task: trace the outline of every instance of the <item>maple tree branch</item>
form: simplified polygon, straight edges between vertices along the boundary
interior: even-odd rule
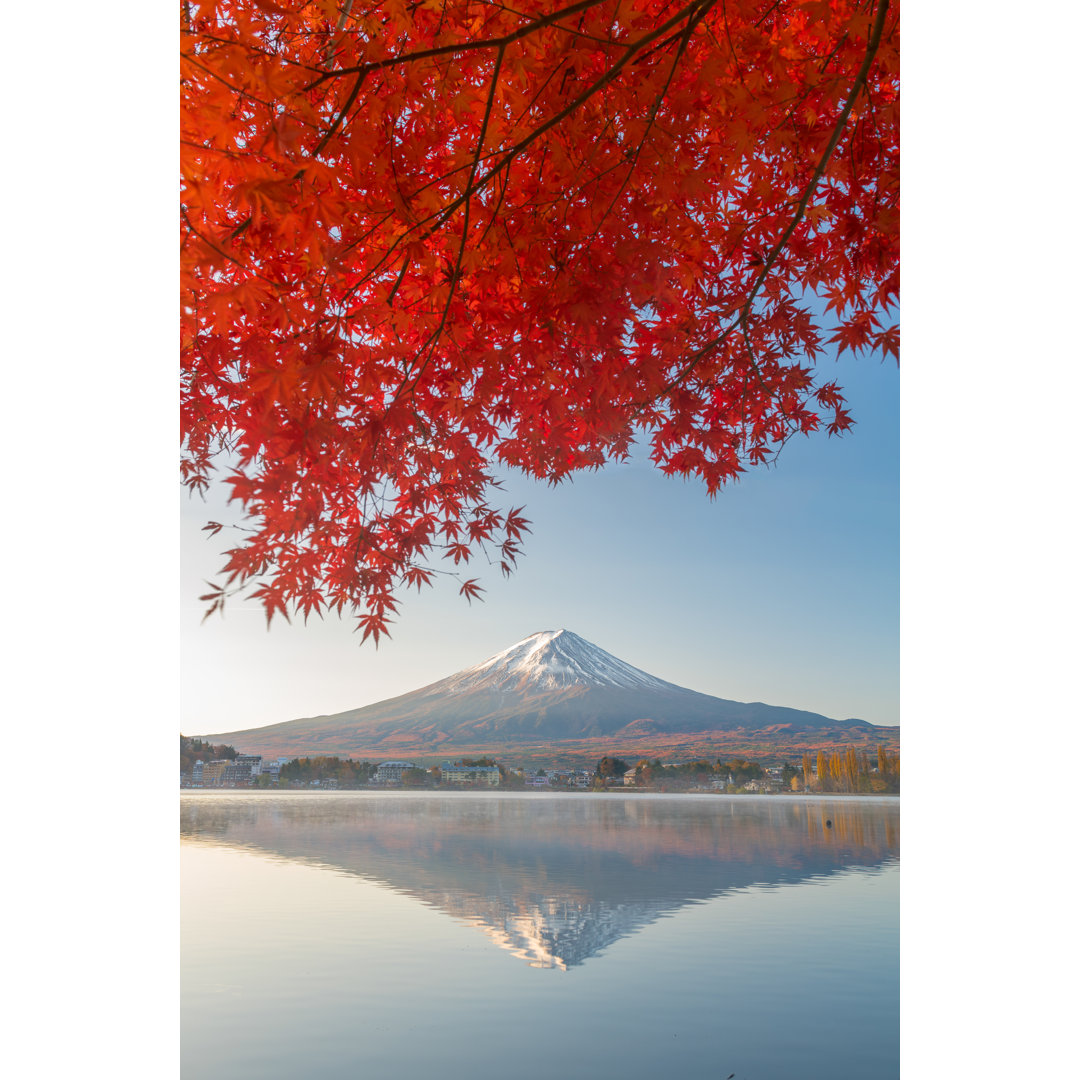
[[[335,33],[340,34],[343,28],[344,24],[350,13],[354,0],[346,0],[341,10],[335,29]]]
[[[694,0],[661,26],[632,44],[618,61],[576,98],[508,150],[503,152],[501,161],[437,214],[431,214],[427,220],[437,217],[436,223],[420,238],[425,240],[441,227],[472,194],[486,186],[496,174],[508,165],[529,146],[544,134],[556,126],[602,89],[613,81],[636,53],[680,23],[689,14],[701,8],[705,11],[714,6],[717,0]]]
[[[479,241],[480,245],[485,240],[489,232],[499,220],[499,214],[509,186],[509,178],[508,175],[500,186],[497,199],[488,216],[488,223],[481,234]]]
[[[676,31],[658,42],[641,56],[635,60],[635,65],[644,63],[655,54],[662,52],[678,38],[681,36],[681,32]],[[712,0],[709,3],[704,5],[702,11],[702,16],[715,5],[716,0]]]
[[[446,45],[385,58],[380,60],[324,73],[305,88],[310,89],[328,79],[352,73],[364,73],[425,59],[471,51],[505,47],[545,27],[554,25],[562,18],[599,5],[606,0],[580,0],[580,2],[535,20],[502,37]]]
[[[663,87],[657,95],[650,110],[645,129],[631,158],[627,172],[618,190],[585,243],[587,245],[593,240],[609,215],[622,196],[630,180],[655,121],[659,109],[667,94],[676,71],[693,33],[712,5],[702,7],[698,15],[689,20],[681,36],[679,47],[673,60]]]
[[[528,104],[521,112],[521,118],[527,116],[560,69],[569,62],[568,58],[563,58],[551,71]],[[462,164],[429,180],[415,189],[410,198],[421,193],[431,187],[439,185],[469,166]],[[516,120],[507,134],[511,133],[519,126],[520,120]],[[493,151],[490,156],[494,157],[499,151]]]
[[[401,270],[388,296],[387,301],[388,306],[392,305],[394,298],[400,287],[410,264],[410,260],[407,255],[403,261]]]
[[[388,158],[395,187],[401,199],[407,219],[412,223],[413,217],[410,207],[411,198],[403,191],[397,168],[396,155],[395,151],[398,144],[395,139],[396,132],[399,116],[395,115],[389,121],[389,130],[387,134]]]
[[[553,68],[521,113],[522,118],[526,117],[532,110],[536,103],[550,84],[560,69],[569,62],[569,58],[564,57]],[[510,128],[508,134],[513,132],[517,128],[519,121],[515,121],[514,125]]]
[[[181,240],[183,483],[196,492],[208,485],[220,447],[236,446],[232,493],[257,527],[233,549],[206,606],[251,589],[267,615],[355,609],[364,637],[380,638],[401,588],[442,580],[446,570],[424,569],[425,559],[451,564],[481,554],[507,571],[518,552],[510,524],[483,503],[496,462],[556,482],[623,454],[634,437],[651,437],[653,461],[665,472],[702,477],[711,494],[745,467],[768,462],[800,431],[851,426],[834,386],[814,370],[834,307],[841,315],[841,349],[897,351],[895,338],[871,318],[897,291],[898,8],[890,5],[875,58],[856,89],[880,0],[623,0],[299,0],[226,0],[195,15],[181,46],[182,118],[183,156]],[[857,94],[834,146],[828,147],[852,90]],[[823,315],[799,300],[800,292],[829,301]],[[461,586],[467,601],[479,592],[472,578]]]
[[[872,62],[877,51],[890,0],[880,0],[873,28],[867,46],[866,55],[825,150],[787,228],[771,250],[742,309],[743,313],[739,320],[744,322],[751,304],[772,267],[804,216],[810,201],[834,151],[839,142],[858,96],[865,84]]]
[[[250,40],[240,41],[234,38],[223,38],[201,31],[197,35],[189,31],[184,31],[184,35],[194,37],[197,45],[203,42],[214,42],[219,44],[243,49],[280,62],[290,67],[321,74],[325,70],[321,67],[301,62],[276,52],[261,48]]]
[[[203,71],[212,78],[223,84],[240,98],[245,98],[254,102],[273,112],[273,105],[236,86],[204,64],[195,59],[193,55],[181,52],[180,56],[193,66]]]
[[[727,12],[727,7],[726,0],[723,1],[722,10],[726,35],[731,55],[735,63],[737,75],[741,84],[754,99],[754,96],[747,86],[743,75],[742,68],[731,37],[730,27]]]
[[[845,31],[839,39],[834,49],[828,55],[823,62],[818,70],[818,74],[824,74],[824,72],[845,42],[849,35],[849,31]]]
[[[773,13],[783,0],[774,0],[770,7],[764,12],[754,24],[755,28],[759,28],[769,15]]]
[[[344,104],[335,117],[329,129],[309,156],[313,158],[317,158],[337,130],[354,103],[361,87],[368,73],[367,71],[360,71]]]
[[[350,294],[371,279],[397,248],[410,234],[432,222],[431,226],[418,238],[422,243],[437,232],[477,192],[483,189],[504,169],[508,170],[511,163],[529,146],[549,130],[556,126],[617,77],[619,73],[638,52],[679,24],[689,14],[698,12],[698,22],[718,0],[694,0],[662,25],[632,44],[618,61],[570,103],[507,150],[501,152],[501,160],[477,180],[471,179],[461,194],[439,211],[434,211],[398,236],[374,266],[350,290]],[[499,156],[500,152],[496,151],[491,156]]]
[[[681,384],[702,359],[725,341],[735,327],[740,326],[746,331],[750,308],[768,274],[804,216],[819,181],[842,135],[856,100],[865,83],[880,41],[890,0],[878,0],[877,14],[867,43],[866,54],[825,150],[787,228],[770,251],[757,275],[746,300],[739,308],[731,310],[724,318],[739,313],[738,321],[695,352],[690,361],[662,390],[660,396],[664,396],[677,386]]]
[[[407,382],[411,382],[414,389],[430,361],[447,320],[461,271],[461,265],[468,238],[471,198],[465,201],[461,238],[453,271],[451,276],[449,292],[439,325],[417,353],[417,360],[427,352],[427,357],[414,375],[408,373],[395,394],[391,406],[397,401]],[[469,178],[466,187],[467,191],[471,188],[480,162],[498,83],[498,79],[506,49],[501,46],[496,57],[480,132]]]
[[[195,142],[184,138],[179,138],[180,145],[186,145],[198,150],[213,153],[221,154],[235,159],[241,161],[245,161],[249,156],[247,152],[230,150],[222,148]]]
[[[335,58],[343,37],[343,28],[351,12],[354,0],[346,0],[340,10],[338,19],[333,32],[333,36],[328,36],[323,55],[323,63],[332,62]]]
[[[195,227],[190,218],[185,207],[181,206],[181,214],[191,233],[213,250],[243,270],[248,269],[240,261],[220,248],[205,236]]]

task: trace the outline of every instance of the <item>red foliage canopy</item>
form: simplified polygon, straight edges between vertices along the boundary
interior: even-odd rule
[[[186,4],[182,29],[182,317],[184,480],[205,490],[221,453],[250,524],[207,599],[214,611],[232,589],[250,589],[271,615],[351,609],[377,642],[403,586],[430,584],[438,554],[460,565],[482,548],[510,572],[526,522],[487,503],[495,467],[515,467],[549,481],[626,456],[635,436],[649,441],[652,460],[666,473],[699,476],[712,494],[747,465],[766,461],[792,433],[850,426],[837,385],[813,380],[813,364],[827,344],[897,355],[897,330],[885,315],[898,294],[898,17],[896,0],[583,0],[559,8],[534,0],[507,6],[490,0],[200,0]]]

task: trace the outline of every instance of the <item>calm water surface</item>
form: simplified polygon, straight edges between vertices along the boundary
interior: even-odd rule
[[[897,799],[614,795],[191,792],[182,795],[182,1074],[186,1080],[270,1080],[300,1077],[490,1078],[736,1076],[736,1080],[872,1080],[899,1076],[899,805]]]

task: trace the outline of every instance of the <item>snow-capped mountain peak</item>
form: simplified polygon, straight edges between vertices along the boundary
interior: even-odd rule
[[[780,731],[799,749],[825,732],[858,745],[899,745],[894,729],[879,729],[861,720],[837,722],[819,714],[757,702],[745,703],[705,694],[661,680],[629,664],[567,630],[537,632],[477,665],[394,698],[328,716],[304,718],[259,729],[215,734],[206,738],[269,755],[307,756],[342,752],[389,757],[500,753],[540,755],[546,763],[563,747],[577,756],[585,739],[591,750],[655,756],[663,749],[690,741],[709,747],[707,753],[730,753],[736,732],[744,745],[774,748]]]
[[[457,693],[481,689],[519,690],[534,689],[560,689],[574,686],[613,687],[638,690],[642,689],[669,690],[677,688],[626,663],[568,630],[536,632],[483,662],[460,672],[439,684],[440,690]]]

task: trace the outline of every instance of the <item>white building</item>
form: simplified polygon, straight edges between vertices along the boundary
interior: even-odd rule
[[[261,764],[260,775],[267,775],[275,781],[280,779],[280,773],[283,766],[288,763],[291,759],[287,757],[280,757],[275,760],[264,759]]]
[[[401,784],[403,772],[416,767],[412,762],[404,761],[388,761],[380,764],[377,768],[374,779],[376,783]]]

